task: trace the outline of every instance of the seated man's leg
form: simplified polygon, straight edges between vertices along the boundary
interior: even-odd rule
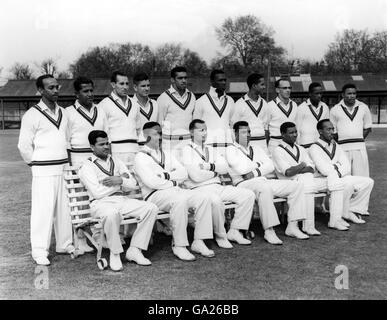
[[[134,261],[138,264],[143,265],[149,265],[152,263],[142,255],[141,250],[147,250],[154,224],[157,216],[158,210],[157,206],[152,203],[123,197],[119,197],[123,200],[120,204],[119,212],[120,212],[122,216],[135,218],[138,220],[137,225],[132,237],[131,242],[126,254],[127,260]]]
[[[120,205],[118,201],[112,197],[110,199],[109,197],[104,199],[94,201],[91,205],[91,212],[94,217],[101,218],[105,218],[103,226],[103,233],[106,238],[107,245],[110,250],[110,259],[109,263],[112,270],[117,272],[123,268],[121,263],[120,254],[123,250],[120,239],[119,232],[120,226],[122,219],[119,209]]]
[[[207,248],[207,247],[203,240],[213,238],[212,208],[211,202],[211,195],[189,190],[182,190],[181,193],[186,193],[188,201],[188,205],[190,208],[194,208],[194,222],[195,226],[194,233],[194,241],[192,242],[191,249],[193,252],[197,252],[206,257],[214,257],[215,255],[214,251]]]
[[[186,193],[182,189],[176,188],[172,188],[164,190],[158,190],[149,197],[147,201],[154,203],[160,210],[170,212],[170,221],[172,230],[173,242],[172,251],[179,259],[187,261],[192,261],[196,259],[186,248],[189,244],[187,235],[188,213],[189,206],[188,205],[188,199]]]
[[[352,150],[352,156],[353,160],[352,161],[352,176],[356,176],[369,177],[369,164],[367,151],[365,145],[362,149],[358,150]]]
[[[344,211],[345,216],[343,217],[355,223],[364,223],[365,221],[359,217],[356,216],[356,214],[364,215],[368,215],[368,210],[370,195],[374,184],[374,180],[370,178],[366,177],[354,176],[346,176],[342,178],[345,184],[344,191],[344,200],[349,208]]]
[[[267,241],[272,244],[282,244],[282,242],[277,236],[274,230],[274,226],[281,224],[278,218],[278,215],[273,202],[273,192],[271,184],[268,180],[257,178],[259,179],[251,179],[240,183],[237,188],[245,188],[253,191],[258,202],[260,219],[263,228],[265,233],[263,238]]]
[[[217,185],[218,193],[222,201],[233,201],[236,205],[234,217],[231,222],[230,229],[227,234],[228,240],[236,242],[240,244],[251,244],[250,240],[246,239],[241,235],[240,230],[248,230],[253,212],[253,208],[255,199],[255,194],[250,190],[245,189],[241,188],[237,188],[232,186],[221,186]]]

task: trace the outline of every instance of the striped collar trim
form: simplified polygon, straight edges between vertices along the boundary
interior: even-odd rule
[[[358,112],[359,108],[359,106],[356,106],[353,112],[352,113],[347,109],[349,108],[347,108],[341,104],[341,106],[344,112],[348,117],[351,121],[353,121],[355,117]]]
[[[168,91],[170,90],[166,90],[165,92],[171,100],[183,110],[185,110],[191,102],[192,94],[190,91],[187,91],[187,97],[185,102],[183,103],[182,103],[177,99],[176,98],[173,94]]]
[[[299,148],[296,144],[294,145],[296,149],[296,154],[293,154],[293,152],[283,145],[281,144],[279,144],[279,148],[280,147],[286,151],[294,160],[298,163],[298,162],[300,158],[300,152]]]
[[[206,93],[206,95],[208,98],[214,110],[215,110],[219,117],[223,117],[222,116],[226,108],[228,101],[228,99],[226,95],[223,104],[223,105],[220,110],[218,108],[216,104],[212,98],[209,93]]]
[[[46,110],[42,110],[38,105],[33,106],[33,107],[45,116],[57,129],[59,129],[62,121],[63,116],[62,111],[59,107],[58,115],[58,119],[56,120],[51,117]]]
[[[87,121],[88,121],[93,127],[95,123],[98,116],[98,111],[96,107],[94,109],[93,116],[91,118],[83,111],[81,107],[78,107],[78,108],[74,105],[73,104],[74,109]]]
[[[121,105],[118,101],[114,99],[112,95],[108,96],[108,97],[121,111],[125,113],[126,116],[128,116],[130,112],[132,105],[132,104],[131,100],[129,96],[127,97],[128,101],[128,107],[126,108]]]

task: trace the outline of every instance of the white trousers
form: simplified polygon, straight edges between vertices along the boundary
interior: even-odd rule
[[[288,214],[288,222],[301,220],[306,218],[304,205],[304,195],[303,184],[297,181],[291,180],[274,180],[257,177],[249,180],[244,181],[238,184],[238,188],[245,188],[253,191],[258,202],[260,218],[264,231],[265,230],[280,224],[277,212],[274,205],[273,200],[274,197],[282,197],[287,198],[287,202],[289,207]]]
[[[214,203],[219,209],[219,211],[224,212],[224,205],[223,201],[231,201],[236,203],[235,213],[231,223],[231,228],[244,230],[248,230],[253,212],[253,208],[255,199],[255,194],[250,190],[245,189],[241,188],[237,188],[232,186],[224,186],[217,184],[212,184],[208,185],[194,188],[202,193],[209,195]]]
[[[189,244],[187,235],[188,213],[188,208],[194,208],[194,220],[195,226],[194,235],[194,239],[213,239],[213,226],[216,233],[223,232],[221,226],[224,225],[224,221],[219,217],[216,218],[213,225],[211,198],[209,195],[190,190],[186,190],[176,187],[156,191],[146,200],[153,203],[161,210],[170,212],[170,221],[174,244],[176,246],[188,246]]]
[[[366,177],[358,176],[346,176],[340,179],[344,182],[344,203],[343,216],[347,218],[349,211],[361,214],[366,214],[368,211],[370,195],[374,185],[374,180],[370,178]]]
[[[51,239],[52,225],[54,224],[55,237],[56,241],[56,252],[65,252],[66,247],[72,244],[72,227],[70,214],[70,210],[68,204],[67,189],[66,191],[63,175],[57,175],[55,176],[32,176],[31,205],[30,236],[32,251],[32,257],[35,259],[39,257],[47,257]]]
[[[147,250],[153,227],[157,215],[158,209],[154,204],[147,202],[128,198],[124,196],[113,196],[93,201],[90,207],[92,216],[100,218],[104,217],[105,219],[103,225],[104,241],[112,253],[117,254],[123,252],[119,234],[120,225],[123,217],[135,218],[138,222],[136,224],[136,229],[131,240],[130,246],[136,247],[143,250]],[[95,229],[94,237],[98,237],[98,230]]]
[[[369,165],[367,151],[365,145],[363,149],[357,150],[345,150],[345,152],[351,164],[351,175],[354,176],[358,176],[369,177]]]
[[[297,174],[296,179],[304,184],[305,204],[306,219],[303,224],[304,224],[304,228],[314,227],[315,219],[314,210],[315,212],[315,199],[314,194],[320,192],[325,192],[329,191],[330,195],[329,201],[330,213],[330,222],[333,223],[342,217],[343,213],[344,205],[343,194],[344,196],[344,184],[342,180],[335,174],[331,176],[325,177],[314,177],[312,173],[307,173],[303,174]]]

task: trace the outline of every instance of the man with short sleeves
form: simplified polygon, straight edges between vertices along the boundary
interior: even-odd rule
[[[187,89],[187,68],[178,65],[171,70],[171,87],[165,91],[158,97],[157,101],[159,108],[158,117],[158,121],[162,127],[163,136],[162,149],[170,151],[179,161],[181,154],[181,149],[190,141],[190,137],[188,129],[189,124],[192,120],[192,116],[196,101],[195,95],[191,91]]]
[[[214,154],[216,159],[217,155],[224,156],[225,154],[225,148],[232,143],[232,132],[230,128],[231,113],[234,108],[234,100],[226,94],[226,87],[227,79],[224,71],[216,69],[211,72],[210,77],[211,85],[208,93],[206,93],[199,98],[196,104],[193,116],[194,119],[201,119],[206,122],[208,135],[206,144]]]
[[[231,125],[233,125],[239,121],[244,121],[248,122],[251,131],[250,144],[252,146],[258,146],[268,153],[265,129],[268,108],[267,103],[261,96],[265,90],[264,77],[258,73],[254,73],[249,75],[246,81],[249,89],[249,91],[235,103],[235,107],[231,117]]]
[[[51,239],[52,225],[54,225],[56,244],[56,253],[72,253],[76,250],[72,244],[72,227],[68,203],[67,192],[65,187],[63,173],[64,165],[68,163],[66,130],[68,120],[63,108],[57,104],[59,85],[56,79],[51,75],[42,75],[36,81],[37,89],[42,97],[39,103],[27,110],[22,119],[18,145],[18,148],[23,159],[31,168],[32,174],[31,203],[30,236],[32,251],[32,257],[38,265],[49,265],[48,252]]]
[[[365,222],[360,215],[367,215],[370,196],[374,183],[370,177],[354,176],[350,175],[351,170],[349,161],[345,153],[340,146],[334,141],[333,136],[334,128],[329,119],[318,121],[317,127],[320,137],[309,149],[310,156],[314,162],[318,171],[322,176],[327,177],[328,185],[338,181],[344,184],[343,207],[342,205],[341,215],[334,216],[335,212],[331,210],[330,215],[330,224],[334,224],[334,220],[339,220],[343,218],[349,221],[357,224],[361,224]]]
[[[103,227],[103,234],[110,252],[109,266],[114,271],[119,271],[123,269],[120,254],[123,250],[119,234],[120,223],[125,216],[137,219],[137,226],[131,240],[130,246],[127,251],[125,256],[128,261],[133,261],[140,265],[149,265],[152,263],[142,255],[142,250],[147,250],[158,210],[156,206],[151,203],[134,199],[129,199],[123,192],[132,190],[136,188],[137,182],[128,170],[125,164],[118,158],[110,156],[110,151],[108,138],[106,132],[98,130],[94,130],[89,133],[88,138],[93,154],[88,160],[84,162],[79,170],[79,177],[87,189],[90,196],[90,210],[93,217],[100,218],[104,218]]]
[[[337,134],[337,141],[348,156],[351,166],[351,174],[357,176],[362,176],[369,177],[369,166],[365,140],[372,129],[372,119],[370,111],[367,105],[356,99],[357,91],[355,84],[345,84],[342,89],[342,95],[343,99],[330,110],[330,118]]]
[[[111,144],[111,149],[112,155],[119,158],[128,166],[132,166],[134,157],[138,150],[138,135],[140,131],[139,124],[140,111],[138,105],[133,103],[128,95],[129,83],[127,75],[119,70],[112,73],[111,82],[113,89],[109,96],[105,98],[99,103],[98,108],[102,109],[106,115],[108,127],[108,134]]]
[[[276,98],[268,103],[268,111],[267,122],[266,126],[269,133],[270,137],[268,145],[269,153],[272,155],[274,148],[281,143],[282,138],[281,134],[280,129],[281,124],[285,122],[295,122],[296,118],[297,110],[297,105],[294,101],[290,99],[291,91],[292,88],[289,80],[285,79],[279,79],[275,81],[275,85],[277,96]]]

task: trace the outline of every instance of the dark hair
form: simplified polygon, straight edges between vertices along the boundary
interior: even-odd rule
[[[181,72],[186,72],[187,74],[187,69],[185,67],[181,66],[178,66],[174,67],[171,71],[171,78],[175,78],[176,77],[176,73]]]
[[[250,126],[249,125],[247,121],[239,121],[235,123],[234,122],[233,129],[236,133],[239,132],[240,127]]]
[[[308,92],[311,93],[312,93],[314,89],[318,87],[322,87],[323,86],[319,83],[317,82],[313,82],[309,85]]]
[[[215,80],[216,75],[219,74],[225,74],[225,72],[223,70],[219,69],[215,69],[211,71],[210,76],[210,80],[213,80],[211,81]]]
[[[317,126],[317,130],[322,130],[323,128],[323,126],[325,122],[329,122],[331,120],[329,119],[323,119],[318,122],[316,128]]]
[[[144,130],[152,128],[158,126],[160,126],[161,127],[159,123],[154,121],[150,121],[152,122],[146,122],[143,126],[143,130],[146,131]]]
[[[82,76],[78,76],[74,81],[73,86],[75,91],[78,92],[82,89],[82,84],[91,84],[94,88],[94,84],[93,81],[89,78]]]
[[[42,75],[38,77],[36,81],[36,85],[37,89],[44,89],[43,80],[49,78],[53,78],[55,79],[53,75],[47,74],[43,75]]]
[[[263,75],[257,73],[253,73],[251,74],[247,77],[247,78],[246,82],[248,86],[248,87],[250,90],[253,84],[257,84],[258,83],[260,79],[264,78]]]
[[[145,80],[149,80],[150,79],[147,73],[143,72],[138,72],[140,73],[136,73],[133,77],[133,81],[135,85],[136,83],[136,85],[140,82]]]
[[[96,141],[97,143],[97,138],[107,138],[107,133],[105,131],[99,130],[92,130],[88,135],[88,140],[90,144],[91,145],[95,145]]]
[[[352,88],[350,89],[354,89],[357,90],[356,85],[351,83],[349,83],[345,84],[342,88],[342,93],[345,93],[346,90]]]
[[[120,76],[128,77],[127,76],[124,72],[123,72],[119,70],[115,70],[117,71],[114,71],[111,75],[110,81],[116,83],[117,79],[118,74]]]
[[[277,80],[276,80],[274,84],[275,88],[279,88],[281,80],[282,81],[288,81],[290,84],[290,80],[287,78],[281,78]]]
[[[189,131],[191,131],[195,129],[197,123],[198,124],[203,124],[206,122],[200,119],[195,119],[191,121],[189,125]]]
[[[285,122],[280,126],[280,130],[281,134],[285,134],[287,133],[287,129],[290,128],[296,127],[295,123],[291,122]]]

